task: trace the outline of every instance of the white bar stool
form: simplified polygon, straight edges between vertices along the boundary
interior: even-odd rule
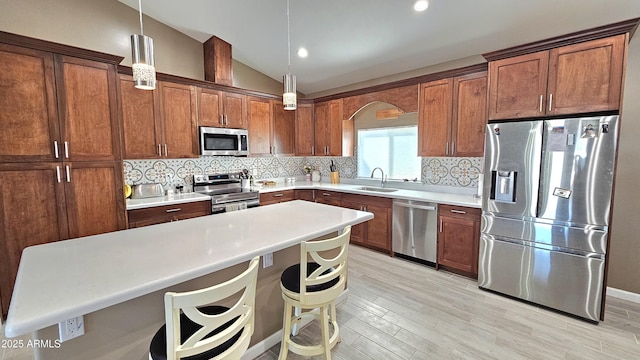
[[[279,359],[286,359],[289,351],[304,356],[314,356],[324,354],[325,359],[331,360],[331,350],[339,340],[339,329],[336,319],[335,300],[345,290],[347,271],[348,245],[350,237],[351,227],[347,226],[339,236],[330,239],[305,242],[301,242],[301,262],[286,269],[281,276],[281,288],[284,301],[283,337],[280,350]],[[298,324],[303,320],[316,318],[320,321],[322,332],[322,343],[315,345],[302,345],[295,342],[291,337],[292,324]],[[297,307],[301,310],[301,315],[292,315],[292,309]],[[305,309],[319,309],[319,313],[314,311],[302,312]],[[334,332],[330,334],[330,325]]]
[[[219,359],[240,359],[248,348],[254,329],[254,318],[256,283],[258,271],[259,257],[255,257],[250,261],[248,269],[236,277],[223,283],[203,289],[181,293],[169,292],[165,293],[165,324],[156,333],[151,342],[149,360],[167,360],[186,359],[190,360]],[[225,299],[240,292],[242,291],[240,298],[231,308],[213,305],[205,306]]]

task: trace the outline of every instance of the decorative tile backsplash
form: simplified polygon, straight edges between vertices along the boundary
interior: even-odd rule
[[[256,179],[291,177],[304,175],[304,166],[308,164],[314,169],[318,169],[323,176],[328,176],[330,163],[333,159],[341,178],[355,179],[357,175],[357,159],[352,157],[203,157],[191,159],[126,160],[124,160],[124,182],[129,185],[151,183],[160,183],[164,185],[191,185],[193,174],[210,174],[239,172],[243,169],[256,170]],[[422,169],[421,180],[424,184],[473,188],[477,186],[477,180],[481,170],[482,158],[466,158],[431,157],[422,159]]]

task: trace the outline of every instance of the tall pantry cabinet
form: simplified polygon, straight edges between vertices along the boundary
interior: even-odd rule
[[[56,48],[45,42],[33,41],[26,47],[11,44],[14,38],[0,34],[0,125],[0,231],[0,296],[3,316],[7,314],[22,250],[26,247],[66,239],[125,229],[123,185],[116,89],[116,65],[121,59],[109,55],[77,50],[67,51],[68,56],[55,53]]]

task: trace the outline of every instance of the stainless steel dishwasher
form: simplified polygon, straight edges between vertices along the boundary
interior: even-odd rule
[[[432,266],[436,265],[437,253],[437,204],[433,203],[409,200],[394,200],[393,205],[392,248],[396,255],[423,263]]]

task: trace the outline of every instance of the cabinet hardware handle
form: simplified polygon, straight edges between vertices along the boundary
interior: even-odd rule
[[[220,121],[219,121],[222,127],[223,125],[224,127],[224,115],[222,114],[220,114]]]
[[[368,211],[368,209],[366,205],[364,207],[364,211]]]
[[[165,156],[168,156],[167,144],[165,142],[164,146],[164,150]]]
[[[68,164],[66,167],[66,179],[69,184],[70,181],[70,170]]]
[[[543,95],[540,95],[539,104],[539,112],[542,113],[543,111]]]
[[[449,155],[449,142],[446,142],[445,154],[448,155]]]
[[[451,155],[455,155],[455,142],[452,142],[451,147]]]
[[[314,155],[315,155],[315,146],[312,145],[311,148],[311,154]]]
[[[60,167],[58,166],[56,166],[57,180],[58,184],[59,183],[61,182],[60,171]]]
[[[54,146],[55,158],[57,159],[59,158],[58,143],[57,141],[54,141]]]
[[[65,155],[65,156],[68,160],[69,157],[68,141],[64,141]]]
[[[451,213],[462,214],[466,214],[466,211],[456,210],[451,210],[450,209]]]
[[[441,217],[440,220],[439,232],[442,233],[443,229],[442,231],[443,227],[443,222]]]
[[[551,94],[549,94],[549,109],[547,110],[552,111],[552,107],[553,95]]]
[[[278,194],[274,194],[273,197],[281,197],[285,194],[279,193]]]
[[[328,193],[324,193],[321,195],[326,196],[330,196],[332,195]]]
[[[181,208],[176,208],[174,209],[170,209],[166,210],[166,213],[176,212],[181,211]]]
[[[225,121],[225,126],[228,126],[228,115],[226,114],[224,115]]]
[[[158,156],[159,156],[163,155],[161,153],[161,144],[157,144],[158,148]]]
[[[329,148],[329,146],[326,146],[326,149],[325,154],[328,155],[330,153]]]

